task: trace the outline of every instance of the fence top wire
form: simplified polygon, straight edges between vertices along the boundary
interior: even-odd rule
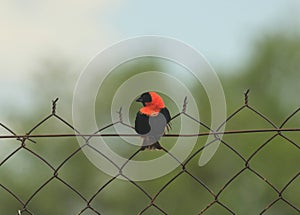
[[[58,98],[52,101],[52,106],[51,113],[44,118],[25,134],[18,134],[4,124],[0,123],[0,126],[10,134],[0,135],[0,139],[15,139],[20,141],[20,145],[0,162],[0,167],[4,165],[8,160],[17,154],[21,150],[25,150],[37,158],[51,169],[52,173],[50,177],[40,186],[26,199],[23,199],[9,187],[4,184],[0,183],[0,187],[18,202],[20,209],[15,213],[21,215],[22,213],[35,214],[30,210],[29,205],[33,198],[51,182],[55,179],[65,186],[86,204],[77,214],[82,214],[88,210],[92,211],[96,214],[105,214],[96,209],[92,202],[99,196],[104,189],[119,177],[124,178],[133,185],[149,200],[149,204],[142,209],[138,214],[144,214],[151,208],[155,209],[161,214],[169,214],[166,210],[157,203],[157,199],[179,176],[184,174],[188,176],[207,191],[214,199],[204,208],[199,208],[199,214],[205,214],[213,205],[218,205],[230,214],[237,214],[234,208],[232,208],[219,198],[226,188],[236,180],[244,171],[249,171],[276,193],[276,197],[260,211],[260,214],[264,214],[278,202],[280,201],[284,203],[296,212],[300,212],[299,206],[291,202],[288,198],[284,196],[284,192],[295,182],[300,175],[300,170],[288,180],[282,188],[279,188],[256,169],[249,164],[257,154],[264,148],[276,137],[282,138],[296,148],[300,152],[300,146],[286,135],[286,132],[299,132],[300,128],[285,128],[286,123],[300,111],[300,107],[285,118],[282,123],[278,126],[267,117],[253,107],[249,105],[249,89],[244,92],[244,104],[231,114],[227,118],[219,127],[215,130],[187,113],[187,98],[184,99],[182,111],[172,117],[171,121],[182,115],[189,118],[210,131],[206,132],[201,132],[193,134],[164,134],[165,138],[184,137],[186,138],[213,135],[214,139],[191,154],[185,161],[181,162],[163,146],[163,151],[178,163],[181,167],[177,174],[160,187],[154,195],[152,195],[144,189],[142,185],[134,181],[122,171],[133,158],[143,151],[139,148],[120,166],[117,164],[106,155],[91,145],[89,140],[94,137],[104,137],[141,136],[136,134],[127,134],[101,133],[105,130],[117,124],[133,128],[131,125],[124,123],[122,115],[122,107],[117,113],[119,116],[119,121],[110,124],[90,134],[83,134],[63,118],[56,113]],[[93,195],[88,197],[79,192],[80,191],[66,181],[59,173],[64,165],[73,157],[81,151],[83,147],[88,147],[110,162],[114,167],[118,169],[118,174],[111,178],[103,185],[95,191]],[[195,156],[196,156],[212,143],[219,140],[226,147],[240,158],[244,164],[242,168],[236,173],[218,190],[214,190],[205,183],[190,170],[187,166]],[[26,141],[37,142],[32,138],[46,138],[79,137],[84,139],[85,143],[77,148],[71,153],[57,166],[55,166],[42,156],[35,152],[26,145]],[[261,144],[248,158],[244,156],[223,139],[219,139],[218,134],[228,135],[241,134],[248,133],[270,133],[273,135]],[[219,131],[224,125],[240,113],[244,108],[250,111],[271,126],[270,128],[239,130],[231,130]],[[32,134],[35,130],[51,118],[55,118],[61,123],[72,129],[75,133],[53,134]]]

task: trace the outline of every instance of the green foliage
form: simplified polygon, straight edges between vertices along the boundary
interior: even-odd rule
[[[32,152],[39,154],[56,168],[72,153],[79,147],[75,138],[51,138],[47,139],[38,139],[36,144],[28,142],[26,146],[29,150],[21,149],[0,167],[0,183],[6,186],[25,201],[41,186],[51,180],[29,203],[28,208],[36,214],[50,215],[55,214],[75,214],[86,206],[80,197],[63,182],[66,182],[88,199],[108,181],[112,178],[104,174],[91,164],[81,151],[65,163],[59,171],[59,179],[53,177],[54,171],[50,166],[33,156]],[[298,97],[300,74],[300,38],[276,34],[267,36],[256,43],[253,54],[246,65],[238,71],[230,75],[224,73],[222,79],[227,99],[229,114],[243,104],[243,90],[251,88],[249,104],[265,114],[278,126],[287,115],[300,105]],[[194,157],[186,168],[216,193],[236,174],[245,167],[245,161],[223,144],[225,143],[241,153],[246,159],[271,137],[274,133],[226,135],[216,154],[206,166],[200,168],[197,164],[199,156]],[[33,113],[23,121],[19,117],[17,120],[24,123],[21,127],[28,129],[50,111],[49,106],[43,106],[56,97],[60,97],[58,111],[61,116],[67,115],[67,119],[71,118],[70,114],[72,91],[75,85],[75,79],[64,64],[56,65],[48,62],[43,69],[48,72],[37,76],[33,90],[37,96]],[[281,136],[277,136],[269,142],[265,148],[257,153],[249,162],[250,167],[254,169],[269,180],[272,184],[280,189],[299,171],[300,156],[298,148]],[[258,214],[271,202],[278,197],[275,191],[266,183],[261,180],[253,171],[245,170],[219,195],[219,200],[238,214]],[[190,176],[184,172],[156,198],[155,203],[170,214],[196,214],[214,200],[213,196]],[[129,181],[115,180],[101,191],[90,204],[102,214],[136,214],[149,204],[150,200]],[[169,73],[162,63],[150,58],[136,62],[131,62],[108,76],[97,97],[96,114],[100,127],[110,122],[111,99],[120,84],[129,77],[141,72],[158,70]],[[270,124],[246,108],[228,122],[226,130],[245,129],[272,128]],[[190,87],[200,108],[201,120],[208,125],[210,120],[209,102],[202,87],[197,88],[192,77],[185,77],[177,71],[183,82]],[[0,214],[15,214],[22,206],[7,192],[0,187]],[[151,195],[155,195],[159,189],[180,171],[179,166],[176,170],[159,179],[137,183]],[[56,133],[73,132],[68,128],[63,126],[54,119],[53,118],[33,133]],[[285,191],[284,196],[300,209],[300,177]],[[0,161],[20,146],[19,142],[1,139]],[[266,214],[297,214],[296,210],[279,200]],[[134,151],[135,147],[125,144],[111,139],[112,147],[127,156]],[[143,152],[134,159],[145,160],[159,156],[163,152]],[[226,210],[217,203],[204,214],[228,214]],[[179,112],[168,96],[163,95],[172,114]],[[284,135],[299,144],[300,140],[299,134],[285,132]],[[162,138],[161,143],[169,149],[176,138]],[[299,126],[299,113],[285,127],[295,127]],[[130,119],[132,125],[135,113],[139,107],[133,102],[131,106]],[[199,149],[207,139],[201,136],[193,152]],[[161,214],[156,208],[152,207],[144,214]],[[175,134],[180,128],[180,120],[173,124]],[[95,214],[90,209],[83,214]],[[60,108],[66,102],[66,107]],[[117,72],[122,69],[122,74]]]

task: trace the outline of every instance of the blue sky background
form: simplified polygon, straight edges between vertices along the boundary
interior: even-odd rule
[[[15,106],[15,99],[19,101],[26,98],[32,74],[41,69],[40,65],[41,59],[50,58],[54,62],[60,62],[62,58],[70,62],[75,75],[78,75],[91,58],[104,48],[127,38],[151,34],[172,37],[184,41],[203,53],[218,73],[218,68],[224,68],[229,70],[243,64],[252,51],[253,42],[256,38],[263,37],[266,32],[281,30],[292,33],[300,28],[300,0],[269,0],[261,1],[257,0],[247,1],[234,0],[228,1],[213,1],[192,0],[188,1],[154,0],[150,1],[140,0],[96,0],[76,1],[72,2],[67,0],[46,0],[42,1],[32,0],[23,1],[19,0],[2,0],[0,6],[0,109],[11,101]]]
[[[299,1],[287,0],[245,1],[234,0],[228,1],[218,1],[214,0],[210,1],[173,1],[169,0],[161,1],[157,0],[151,1],[128,0],[120,10],[120,14],[113,14],[112,21],[124,38],[138,35],[149,34],[165,35],[179,39],[188,43],[207,56],[210,62],[219,66],[228,66],[238,64],[248,55],[250,46],[255,38],[259,37],[261,33],[278,29],[288,29],[287,26],[298,23],[299,28],[300,14],[300,5]]]

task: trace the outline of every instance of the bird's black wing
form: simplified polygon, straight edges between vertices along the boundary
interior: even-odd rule
[[[147,134],[150,130],[151,129],[149,123],[149,116],[146,115],[141,113],[142,112],[138,112],[136,116],[135,123],[135,131],[139,134]]]
[[[168,109],[166,107],[161,109],[160,113],[162,113],[166,119],[166,122],[169,123],[171,119],[171,117]]]
[[[167,125],[167,129],[168,133],[171,128],[171,125],[170,120],[171,122],[171,117],[168,109],[165,107],[166,108],[162,108],[160,112],[161,113],[163,114],[166,120],[167,124],[166,127]]]

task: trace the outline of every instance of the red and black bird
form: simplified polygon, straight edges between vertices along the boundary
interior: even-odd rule
[[[144,105],[139,111],[136,116],[135,123],[135,131],[142,136],[143,142],[141,150],[150,149],[162,149],[162,148],[158,141],[164,133],[166,128],[169,128],[170,124],[171,117],[169,111],[165,106],[163,99],[155,92],[146,92],[141,95],[135,102],[140,102]]]

